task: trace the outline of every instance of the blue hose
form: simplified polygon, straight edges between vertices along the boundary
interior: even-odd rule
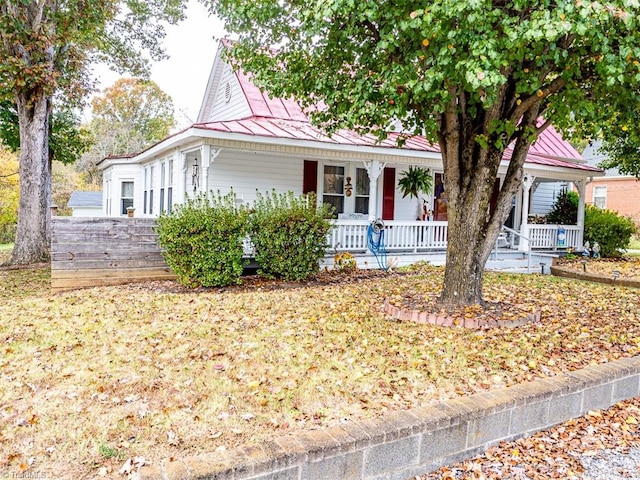
[[[374,227],[375,222],[372,222],[368,228],[368,248],[376,258],[379,268],[386,271],[388,270],[387,253],[384,242],[384,228],[378,228],[377,231]]]

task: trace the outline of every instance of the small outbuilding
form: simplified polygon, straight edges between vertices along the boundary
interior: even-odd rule
[[[73,191],[67,204],[67,207],[72,208],[72,217],[96,217],[103,216],[103,196],[102,191]]]

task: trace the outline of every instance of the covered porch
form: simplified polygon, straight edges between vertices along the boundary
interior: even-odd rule
[[[572,162],[533,155],[528,157],[525,165],[520,188],[512,200],[512,210],[496,242],[495,251],[534,252],[552,253],[572,250],[581,251],[584,244],[583,234],[586,199],[585,194],[586,186],[594,176],[602,176],[602,171],[576,161]],[[438,206],[438,200],[443,193],[440,173],[434,172],[434,192],[415,200],[409,210],[415,213],[422,203],[428,213],[424,220],[395,219],[385,207],[386,198],[378,198],[380,190],[377,179],[383,176],[385,165],[375,162],[365,164],[371,185],[367,213],[342,213],[334,223],[328,239],[328,256],[336,252],[367,253],[369,240],[369,226],[376,218],[384,222],[384,249],[390,254],[415,256],[420,254],[431,255],[435,252],[445,252],[447,247],[448,226],[445,207],[444,217]],[[545,214],[549,212],[560,190],[574,190],[579,196],[577,222],[571,225],[546,224]],[[508,165],[505,160],[496,183],[496,194]]]

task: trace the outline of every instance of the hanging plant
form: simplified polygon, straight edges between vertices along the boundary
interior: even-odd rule
[[[402,172],[400,179],[398,180],[398,184],[403,195],[403,198],[407,196],[419,198],[419,191],[429,195],[432,190],[432,184],[433,180],[430,169],[426,168],[410,166],[407,171]]]

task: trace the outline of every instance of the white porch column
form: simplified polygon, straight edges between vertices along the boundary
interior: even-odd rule
[[[203,145],[200,147],[201,167],[201,172],[200,179],[201,183],[199,185],[201,191],[206,193],[208,190],[208,172],[210,164],[211,154],[211,145]]]
[[[369,221],[373,221],[378,217],[377,212],[377,182],[378,178],[383,171],[387,163],[381,163],[378,161],[363,162],[367,171],[370,182],[369,189],[369,198],[368,215]]]
[[[187,170],[186,153],[181,151],[177,154],[178,161],[175,167],[179,173],[177,194],[174,200],[178,200],[178,203],[183,203],[188,193],[189,184],[187,186]]]
[[[535,176],[528,174],[524,174],[522,182],[522,204],[520,234],[525,237],[529,238],[529,229],[528,220],[530,204],[530,192],[535,180]],[[519,242],[519,246],[518,250],[523,251],[530,251],[529,241],[521,237]]]
[[[579,228],[578,241],[579,247],[582,247],[584,243],[584,230],[585,208],[585,201],[586,185],[590,183],[591,179],[582,179],[584,180],[575,181],[573,182],[578,192],[579,198],[578,208],[577,215],[577,225]]]

